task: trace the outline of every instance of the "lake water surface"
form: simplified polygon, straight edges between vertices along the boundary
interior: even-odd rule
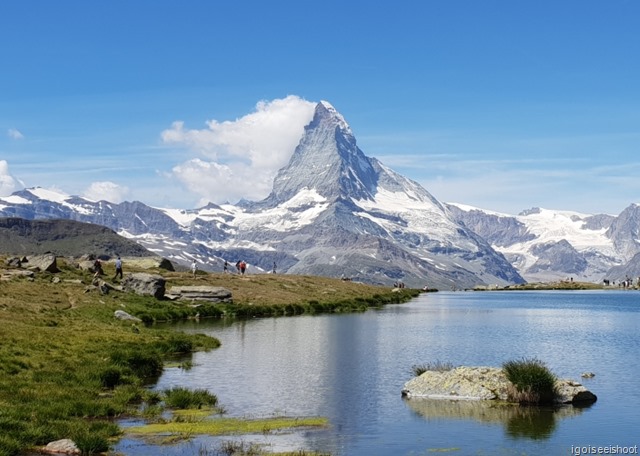
[[[273,452],[301,448],[351,456],[370,455],[571,455],[572,447],[605,446],[620,450],[640,444],[640,367],[638,361],[640,345],[640,293],[632,291],[443,292],[424,294],[410,302],[357,314],[270,318],[235,322],[213,321],[189,322],[178,326],[182,331],[207,333],[222,340],[220,349],[192,355],[195,366],[189,371],[177,368],[167,369],[156,386],[157,390],[175,386],[207,389],[216,394],[230,416],[261,417],[275,414],[297,416],[324,416],[330,420],[330,429],[299,432],[294,434],[245,436],[241,440],[267,445]],[[402,399],[401,393],[404,383],[412,378],[412,365],[437,361],[470,366],[501,366],[505,361],[524,357],[541,359],[556,375],[580,381],[599,397],[597,403],[585,408],[564,407],[559,409],[491,408],[475,403],[439,402]],[[197,454],[217,446],[221,440],[200,436],[189,443],[168,447],[153,447],[133,439],[124,439],[116,449],[126,454],[173,455]],[[580,379],[585,370],[597,374],[591,379]]]

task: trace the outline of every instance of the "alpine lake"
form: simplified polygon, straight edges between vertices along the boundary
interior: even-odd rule
[[[173,326],[182,331],[210,334],[222,340],[221,348],[191,355],[191,369],[168,368],[153,388],[162,389],[178,386],[212,391],[230,417],[319,416],[330,420],[326,428],[277,433],[220,437],[198,436],[170,445],[157,446],[130,436],[121,440],[114,451],[129,455],[175,455],[212,454],[224,441],[239,441],[275,452],[301,449],[334,455],[562,455],[583,454],[598,447],[612,454],[633,454],[640,442],[640,291],[605,290],[597,291],[428,292],[409,302],[353,314],[286,317],[233,321],[208,320],[184,322]],[[501,366],[506,361],[531,357],[543,361],[557,377],[575,379],[599,397],[591,406],[534,407],[494,406],[482,402],[405,399],[400,395],[404,384],[413,377],[413,365],[438,362],[469,366]],[[594,378],[580,378],[583,372],[594,372]]]

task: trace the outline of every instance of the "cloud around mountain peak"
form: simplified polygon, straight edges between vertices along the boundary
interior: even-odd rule
[[[253,112],[233,121],[208,120],[205,128],[197,129],[186,128],[184,122],[177,121],[160,134],[163,144],[180,148],[188,155],[196,155],[173,167],[168,176],[178,181],[189,190],[200,196],[202,201],[222,202],[227,201],[236,201],[242,198],[261,199],[267,196],[271,190],[273,179],[279,169],[286,165],[301,137],[305,127],[312,118],[317,104],[295,96],[288,96],[282,99],[258,102]]]

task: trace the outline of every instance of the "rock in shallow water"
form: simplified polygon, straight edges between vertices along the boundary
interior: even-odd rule
[[[446,371],[428,371],[406,383],[402,391],[402,395],[408,398],[421,398],[459,400],[508,400],[508,391],[510,384],[502,369],[489,367],[467,367],[463,366]],[[597,397],[578,382],[560,378],[557,382],[558,396],[554,402],[563,404],[590,403],[597,401]]]

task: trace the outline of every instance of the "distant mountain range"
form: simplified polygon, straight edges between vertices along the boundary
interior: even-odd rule
[[[250,271],[271,271],[275,262],[278,272],[285,272],[351,278],[372,283],[389,284],[400,281],[410,286],[427,286],[445,289],[563,279],[599,281],[606,277],[613,280],[640,275],[640,206],[633,204],[618,216],[577,214],[573,212],[532,209],[515,217],[461,205],[440,203],[419,184],[400,175],[360,150],[346,121],[329,103],[319,102],[314,116],[289,162],[276,176],[271,194],[264,201],[208,206],[191,210],[153,208],[140,202],[111,203],[64,195],[39,188],[24,189],[0,200],[0,216],[30,219],[68,219],[105,226],[174,262],[186,264],[196,259],[204,269],[221,270],[224,260],[234,263],[241,258],[250,264]]]

